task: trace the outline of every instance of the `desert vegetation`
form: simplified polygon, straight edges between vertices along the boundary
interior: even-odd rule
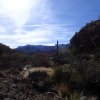
[[[84,100],[81,98],[90,98],[94,96],[100,100],[100,20],[96,20],[91,22],[87,24],[78,32],[74,35],[70,41],[70,47],[68,48],[65,47],[61,49],[59,48],[59,44],[57,44],[57,52],[41,52],[30,54],[23,53],[12,49],[2,44],[0,44],[0,99],[3,100],[48,100],[47,98],[51,98],[50,100],[63,100],[67,98],[69,100],[80,100],[78,99]]]

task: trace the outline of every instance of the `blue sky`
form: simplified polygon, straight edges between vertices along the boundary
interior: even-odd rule
[[[60,43],[69,43],[70,39],[75,33],[77,31],[87,23],[98,18],[100,15],[100,0],[0,0],[0,43],[6,44],[12,48],[15,48],[19,46],[28,45],[26,44],[36,45],[40,44],[45,45],[54,45],[58,39]]]

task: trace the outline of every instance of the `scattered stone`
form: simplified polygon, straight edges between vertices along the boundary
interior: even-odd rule
[[[35,92],[37,91],[33,89],[32,84],[31,84],[30,84],[29,80],[25,81],[24,82],[22,78],[21,80],[21,76],[17,74],[13,73],[15,72],[9,71],[4,71],[4,75],[3,72],[0,71],[0,100],[62,100],[58,98],[60,96],[57,96],[54,92],[50,94],[49,95],[48,91],[45,91],[45,93],[39,92],[39,91],[48,90],[44,82],[41,82],[37,83],[38,85],[38,92]],[[35,84],[36,83],[33,83],[34,86]]]

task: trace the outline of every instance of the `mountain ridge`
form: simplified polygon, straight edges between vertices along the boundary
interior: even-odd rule
[[[29,45],[21,46],[17,47],[15,50],[26,53],[31,54],[29,53],[42,52],[55,52],[56,50],[56,45],[54,46],[40,45],[33,45],[27,44]],[[64,48],[65,47],[69,48],[70,44],[61,44],[60,43],[59,48]]]

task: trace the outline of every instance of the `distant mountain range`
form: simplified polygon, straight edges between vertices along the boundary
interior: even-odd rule
[[[30,54],[32,53],[41,52],[55,52],[56,50],[56,46],[52,46],[38,45],[26,45],[24,46],[20,46],[17,48],[16,49],[17,51]],[[65,48],[69,48],[70,44],[60,44],[59,47],[61,49],[67,47]]]

